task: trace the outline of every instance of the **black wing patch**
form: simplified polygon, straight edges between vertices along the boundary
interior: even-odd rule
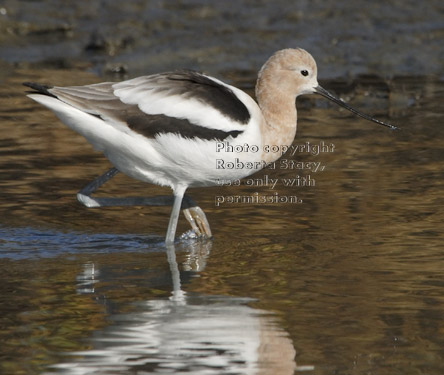
[[[113,83],[107,82],[85,86],[61,87],[54,87],[28,82],[23,84],[41,94],[54,97],[83,111],[101,118],[105,121],[116,121],[127,124],[130,129],[149,138],[155,138],[158,134],[174,133],[186,138],[198,138],[206,140],[223,140],[229,137],[236,137],[243,131],[239,130],[227,131],[196,125],[185,119],[176,118],[165,115],[153,115],[144,113],[137,105],[126,104],[114,95]],[[249,124],[250,114],[247,108],[229,88],[216,82],[205,76],[193,71],[179,71],[170,73],[164,73],[146,77],[149,81],[153,81],[153,90],[171,90],[171,93],[198,100],[207,105],[211,106],[226,116],[240,124]]]
[[[167,79],[181,82],[181,90],[185,93],[189,93],[189,96],[194,98],[216,109],[224,115],[235,121],[246,125],[250,119],[250,114],[244,103],[227,87],[218,83],[203,75],[193,71],[181,71],[174,73],[168,73]]]
[[[206,140],[217,140],[222,141],[231,135],[234,138],[238,136],[243,131],[230,131],[228,132],[215,129],[211,129],[193,124],[187,120],[174,118],[163,115],[147,115],[142,113],[142,114],[130,116],[125,119],[130,129],[149,138],[154,138],[160,134],[172,133],[177,134],[185,138],[198,138]]]
[[[53,87],[46,85],[44,85],[32,82],[23,82],[23,85],[30,88],[34,90],[35,91],[30,91],[30,93],[38,93],[49,96],[56,97],[53,93],[52,95],[49,90]]]

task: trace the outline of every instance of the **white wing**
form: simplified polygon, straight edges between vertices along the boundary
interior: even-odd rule
[[[165,133],[176,133],[188,138],[198,137],[204,139],[224,139],[230,136],[235,137],[246,129],[252,118],[251,113],[256,112],[256,104],[253,99],[242,91],[213,78],[191,71],[182,71],[141,77],[117,83],[108,82],[85,86],[62,87],[46,88],[49,94],[70,105],[87,113],[100,117],[106,121],[119,127],[125,126],[148,137],[154,137],[158,134]]]

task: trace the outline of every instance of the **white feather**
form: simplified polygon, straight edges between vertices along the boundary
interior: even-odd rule
[[[148,138],[131,130],[103,120],[73,107],[53,97],[37,94],[30,94],[29,97],[52,110],[65,124],[88,140],[96,150],[102,151],[105,155],[117,169],[129,176],[143,181],[174,188],[178,184],[184,184],[188,186],[210,186],[216,184],[217,179],[238,179],[252,174],[256,170],[216,170],[216,159],[224,159],[227,163],[242,156],[244,161],[252,160],[253,155],[241,155],[237,153],[217,153],[215,142],[196,138],[188,139],[173,133],[160,134],[154,138]],[[262,145],[259,129],[259,124],[256,117],[242,134],[235,138],[230,137],[226,140],[234,146],[248,141],[252,144]]]
[[[138,106],[140,110],[147,114],[156,115],[164,115],[175,118],[182,119],[186,119],[192,123],[209,129],[220,130],[228,132],[233,131],[242,131],[246,129],[246,124],[240,123],[225,115],[215,108],[200,100],[182,95],[172,94],[171,90],[166,89],[164,90],[157,89],[156,86],[150,86],[142,77],[141,77],[115,84],[113,86],[115,95],[124,103]],[[207,77],[215,82],[228,88],[244,103],[249,111],[256,110],[257,106],[253,99],[242,91],[234,87],[224,83],[211,77]]]

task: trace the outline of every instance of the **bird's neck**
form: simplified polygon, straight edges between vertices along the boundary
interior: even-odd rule
[[[256,90],[256,97],[265,121],[261,124],[262,142],[264,146],[278,146],[279,151],[266,153],[263,155],[265,162],[272,162],[278,159],[282,154],[282,149],[291,145],[295,137],[297,128],[297,113],[295,103],[295,96],[280,90],[276,87],[262,87],[259,81]]]

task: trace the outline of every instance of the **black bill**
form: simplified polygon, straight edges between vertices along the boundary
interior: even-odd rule
[[[360,112],[357,110],[351,107],[343,101],[340,99],[334,96],[326,90],[320,86],[318,85],[319,86],[315,87],[314,92],[321,95],[339,105],[345,108],[351,112],[365,119],[379,124],[387,127],[394,130],[399,129],[399,128],[395,126],[376,119],[370,116]]]

